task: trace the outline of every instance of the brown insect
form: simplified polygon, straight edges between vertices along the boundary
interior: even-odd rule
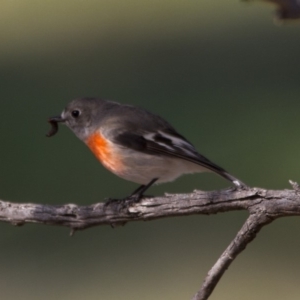
[[[48,119],[49,124],[50,122],[51,127],[50,131],[45,135],[48,137],[50,137],[54,135],[58,132],[58,122],[63,122],[63,119],[59,116],[55,117],[52,117]]]

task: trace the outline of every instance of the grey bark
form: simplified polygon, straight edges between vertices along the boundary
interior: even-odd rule
[[[119,226],[131,221],[147,221],[167,217],[198,214],[206,215],[238,210],[247,210],[249,215],[246,221],[236,236],[208,273],[200,289],[194,296],[192,300],[207,300],[223,274],[237,256],[255,237],[261,228],[276,219],[282,217],[300,215],[300,190],[297,183],[291,182],[293,190],[267,190],[259,188],[251,188],[244,190],[227,189],[218,191],[195,191],[190,194],[167,194],[163,197],[145,198],[138,203],[127,204],[120,201],[106,203],[98,203],[88,206],[79,206],[75,204],[56,205],[46,205],[27,203],[14,203],[0,200],[0,221],[7,222],[18,226],[28,223],[38,223],[50,225],[56,225],[69,227],[72,233],[77,230],[82,230],[94,226],[102,225]]]

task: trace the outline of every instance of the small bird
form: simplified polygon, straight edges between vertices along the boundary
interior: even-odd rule
[[[209,171],[214,172],[233,183],[238,188],[246,188],[245,184],[199,153],[189,141],[180,134],[164,119],[141,108],[97,98],[79,98],[70,102],[59,116],[48,118],[53,127],[47,135],[52,137],[58,130],[58,121],[66,124],[75,134],[81,140],[86,144],[96,157],[108,170],[122,178],[141,185],[126,199],[136,202],[142,198],[145,191],[153,184],[172,181],[183,174]]]

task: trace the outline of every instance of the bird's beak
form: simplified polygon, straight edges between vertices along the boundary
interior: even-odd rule
[[[48,120],[48,122],[55,122],[53,123],[61,122],[65,122],[65,118],[64,120],[61,116],[56,116],[54,117],[50,117]]]
[[[51,129],[50,130],[46,135],[48,137],[50,137],[56,134],[58,130],[58,122],[65,122],[65,118],[64,120],[61,116],[56,116],[54,117],[50,117],[48,120],[48,121],[51,125]]]

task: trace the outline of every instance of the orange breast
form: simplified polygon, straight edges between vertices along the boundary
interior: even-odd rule
[[[99,161],[108,169],[113,172],[118,174],[118,173],[122,172],[123,167],[120,158],[116,155],[116,151],[113,148],[110,142],[101,135],[101,134],[97,132],[93,134],[85,141],[87,145],[94,154]]]

